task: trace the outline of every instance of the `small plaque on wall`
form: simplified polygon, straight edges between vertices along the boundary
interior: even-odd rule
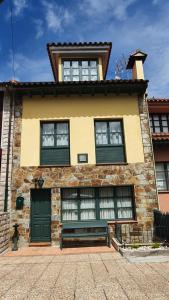
[[[84,153],[80,154],[78,154],[78,163],[88,163],[88,154]]]

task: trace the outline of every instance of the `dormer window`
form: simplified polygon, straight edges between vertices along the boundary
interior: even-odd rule
[[[62,65],[63,67],[63,81],[95,81],[99,79],[98,72],[98,64],[97,60],[64,60]]]

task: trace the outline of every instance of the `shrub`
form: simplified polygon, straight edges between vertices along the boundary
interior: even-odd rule
[[[138,244],[132,244],[131,247],[131,249],[137,249],[141,246]]]
[[[156,249],[160,247],[160,243],[156,242],[157,243],[153,243],[151,247],[152,249]]]

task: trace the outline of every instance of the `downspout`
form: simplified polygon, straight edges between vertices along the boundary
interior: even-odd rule
[[[11,139],[11,135],[12,123],[11,125],[12,117],[12,111],[14,100],[13,91],[10,95],[8,88],[7,91],[10,98],[10,105],[9,122],[8,139],[7,155],[6,172],[5,187],[5,191],[4,208],[4,212],[7,212],[8,210],[8,203],[9,187],[9,170],[10,154],[10,149]]]

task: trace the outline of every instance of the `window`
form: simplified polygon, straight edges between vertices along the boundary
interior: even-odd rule
[[[64,60],[63,63],[63,81],[93,81],[98,80],[98,65],[96,60],[75,60],[67,61],[69,60]]]
[[[157,187],[159,191],[168,190],[169,190],[169,163],[156,163],[156,175]]]
[[[69,152],[69,126],[68,122],[43,122],[45,123],[41,123],[41,165],[67,165],[70,163]]]
[[[169,114],[150,114],[150,123],[151,131],[155,133],[165,132],[169,132]]]
[[[117,186],[119,187],[85,188],[65,188],[61,190],[62,206],[62,222],[71,221],[78,221],[107,220],[130,219],[134,219],[133,198],[132,186]]]
[[[114,120],[108,121],[103,120],[105,121],[95,121],[95,127],[96,149],[96,162],[99,163],[112,163],[125,162],[125,155],[124,142],[122,125],[122,121],[118,120],[112,121]]]

